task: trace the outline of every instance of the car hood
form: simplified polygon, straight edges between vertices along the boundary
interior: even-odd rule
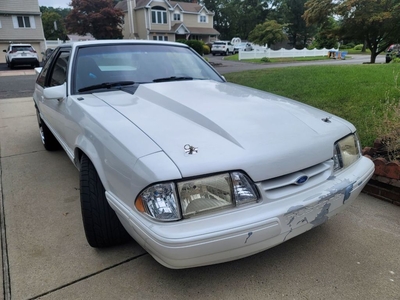
[[[133,95],[122,91],[95,94],[136,125],[156,143],[177,166],[183,177],[233,170],[244,170],[253,180],[257,181],[279,176],[303,169],[332,158],[334,142],[355,130],[351,124],[328,113],[286,98],[257,90],[229,83],[196,80],[176,82],[141,84]],[[189,154],[185,152],[185,144],[197,148],[197,153]]]

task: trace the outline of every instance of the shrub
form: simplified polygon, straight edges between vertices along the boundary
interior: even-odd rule
[[[180,39],[176,40],[176,42],[186,44],[187,40],[185,39]]]
[[[389,161],[397,160],[400,159],[400,101],[397,99],[389,99],[389,96],[387,94],[386,100],[382,101],[384,109],[383,114],[378,120],[383,124],[378,132],[378,137],[381,141],[383,148],[379,150],[381,150]]]
[[[182,43],[187,45],[197,52],[198,54],[203,55],[204,52],[203,47],[203,43],[202,41],[194,40],[190,40],[178,39],[180,40],[176,40],[176,42]]]
[[[353,49],[355,46],[355,44],[351,42],[347,44],[348,49]]]
[[[209,46],[204,44],[203,47],[203,53],[205,54],[209,54],[210,52],[210,47]]]
[[[353,46],[355,47],[352,49],[357,50],[361,51],[362,50],[364,45],[363,44],[359,44],[355,46]]]
[[[394,57],[393,59],[392,57],[391,63],[400,63],[400,58],[398,57]]]
[[[269,58],[265,57],[261,58],[261,61],[264,62],[271,62],[271,60]]]

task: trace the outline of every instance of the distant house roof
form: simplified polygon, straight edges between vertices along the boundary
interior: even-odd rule
[[[83,36],[75,34],[69,34],[67,35],[68,39],[72,42],[73,41],[82,41],[93,40],[97,40],[89,33],[88,33],[84,36]]]
[[[199,35],[221,35],[218,31],[213,28],[211,28],[189,27],[185,26],[182,22],[177,24],[173,25],[170,30],[157,30],[153,29],[149,31],[152,33],[176,33],[180,27],[183,27],[185,32],[192,34]]]
[[[182,11],[190,13],[197,13],[204,9],[207,14],[211,14],[210,13],[206,8],[202,6],[197,3],[184,2],[174,1],[170,1],[166,0],[165,2],[170,5],[171,8],[179,7]],[[136,7],[133,8],[137,9],[145,7],[149,5],[153,0],[136,0]],[[123,11],[127,11],[128,10],[127,5],[127,0],[125,0],[118,2],[115,6],[116,9],[119,9]],[[132,6],[134,3],[133,1]]]
[[[212,28],[193,27],[187,27],[191,34],[204,35],[220,35],[220,34],[216,29]]]
[[[121,1],[117,3],[114,7],[115,9],[119,9],[123,11],[127,11],[127,1],[125,0],[123,1]]]

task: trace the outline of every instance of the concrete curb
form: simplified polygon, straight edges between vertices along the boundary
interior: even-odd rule
[[[0,71],[0,77],[10,76],[14,76],[31,75],[35,75],[35,70],[12,70],[8,71]]]

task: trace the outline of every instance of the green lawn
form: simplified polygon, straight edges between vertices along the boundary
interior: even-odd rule
[[[372,146],[375,138],[386,132],[386,122],[389,117],[391,123],[396,122],[396,126],[400,126],[400,115],[390,116],[393,111],[394,103],[399,103],[400,95],[400,90],[397,86],[397,77],[400,72],[400,64],[384,64],[370,65],[361,65],[319,66],[291,67],[268,69],[227,74],[224,75],[228,81],[267,91],[294,99],[319,108],[349,120],[357,127],[363,146]]]
[[[326,56],[319,56],[317,57],[305,57],[285,58],[272,58],[270,59],[270,63],[286,62],[299,61],[309,61],[322,60],[326,60],[330,59]],[[245,59],[247,60],[243,60],[243,62],[250,63],[259,63],[264,64],[269,62],[264,62],[259,59]],[[224,60],[238,61],[238,54],[228,56],[224,57]]]

